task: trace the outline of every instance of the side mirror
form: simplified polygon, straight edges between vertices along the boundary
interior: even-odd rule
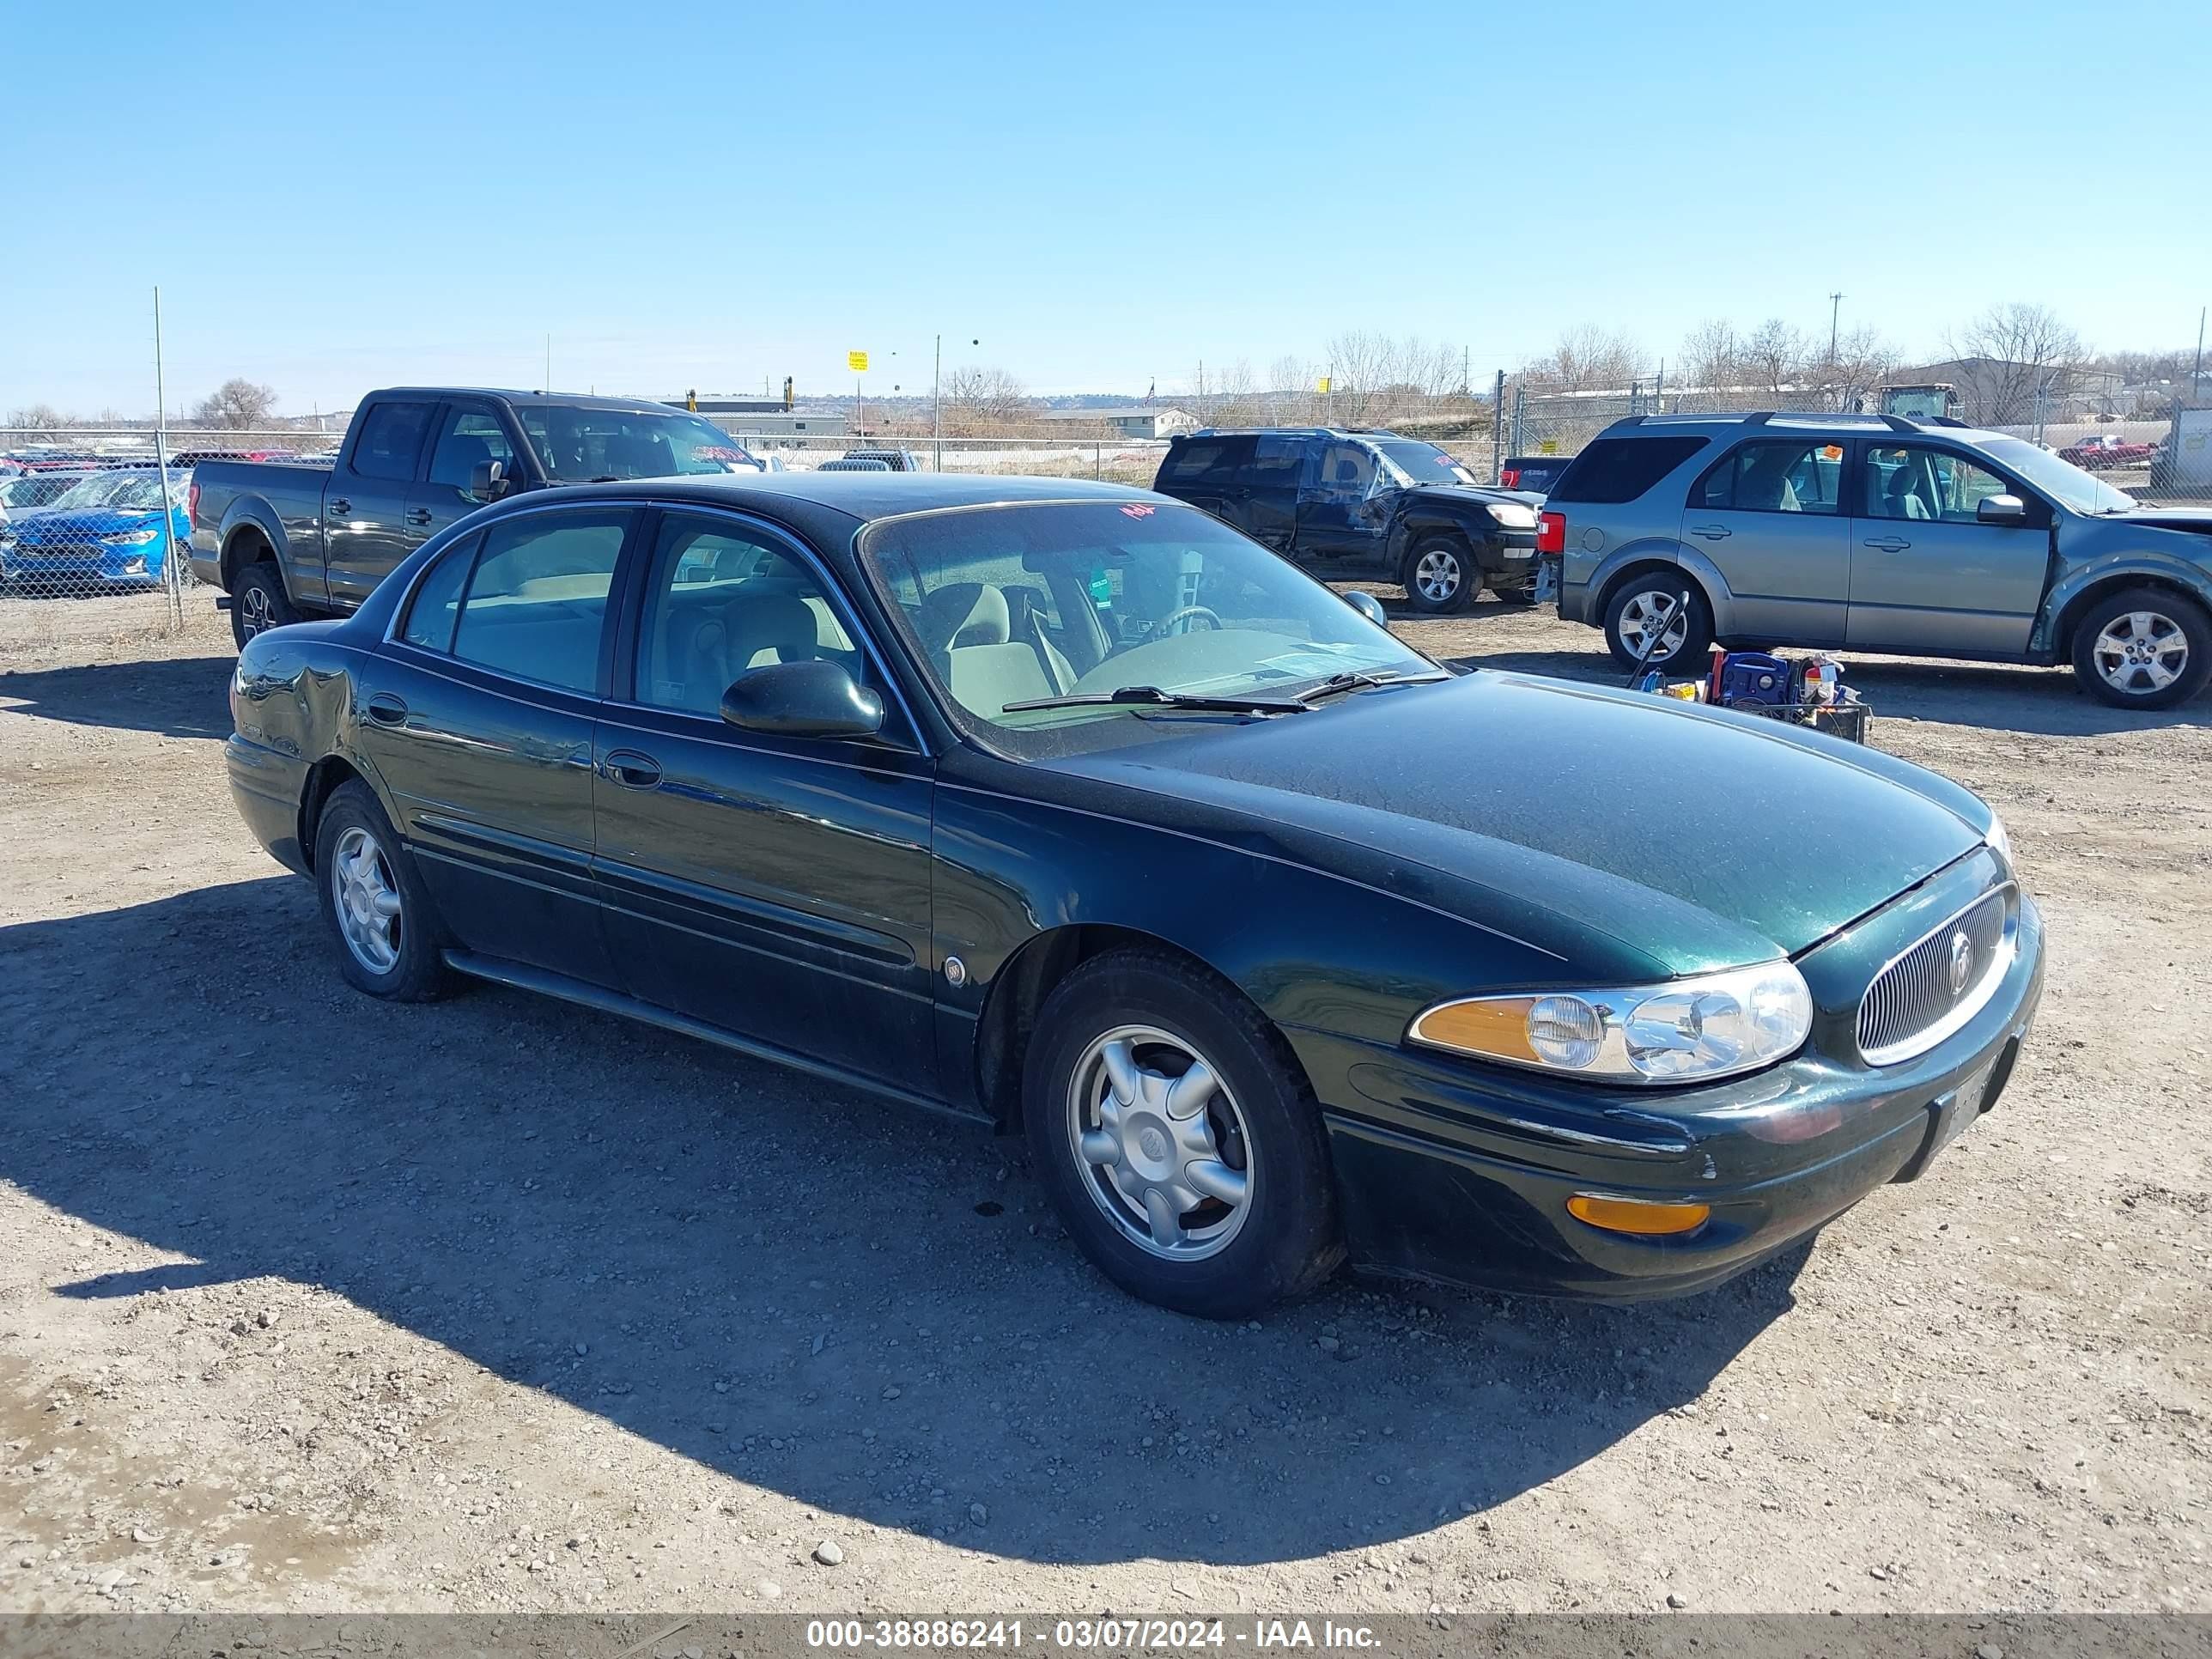
[[[1984,524],[2017,526],[2024,524],[2028,517],[2026,504],[2021,497],[2008,494],[1996,494],[1983,498],[1977,506],[1977,521]]]
[[[477,462],[471,471],[469,494],[480,501],[489,502],[501,498],[509,492],[511,486],[506,474],[505,464],[496,459]]]
[[[1353,589],[1341,595],[1348,605],[1377,627],[1388,628],[1388,617],[1383,606],[1373,595],[1362,590]]]
[[[883,726],[884,708],[878,695],[856,684],[843,665],[823,659],[769,665],[748,671],[729,687],[721,699],[721,718],[739,728],[773,735],[811,738],[860,738],[876,735]]]

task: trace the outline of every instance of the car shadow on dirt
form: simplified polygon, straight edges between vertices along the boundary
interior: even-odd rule
[[[2106,705],[2079,691],[2070,671],[1945,661],[1868,660],[1844,654],[1846,683],[1872,707],[1876,744],[1881,723],[1885,719],[1923,720],[2024,734],[2062,737],[2122,734],[2173,726],[2212,726],[2212,694],[2165,711],[2128,711]],[[1604,651],[1509,649],[1456,655],[1446,659],[1452,665],[1526,672],[1621,689],[1631,678]],[[1782,653],[1793,659],[1816,653],[1791,650]]]
[[[235,665],[235,656],[207,656],[0,672],[0,709],[78,725],[144,731],[170,737],[222,738],[233,730],[227,691]]]
[[[431,1006],[381,1005],[343,986],[306,882],[280,878],[223,884],[131,908],[0,928],[11,1043],[0,1055],[0,1093],[26,1131],[0,1150],[0,1176],[72,1216],[191,1260],[50,1285],[48,1293],[200,1319],[208,1340],[239,1348],[271,1336],[233,1318],[224,1286],[267,1275],[330,1288],[384,1321],[740,1480],[831,1513],[1039,1563],[1284,1561],[1411,1537],[1538,1486],[1702,1394],[1735,1355],[1790,1308],[1805,1249],[1686,1302],[1595,1308],[1345,1283],[1255,1325],[1213,1325],[1154,1310],[1118,1294],[1077,1255],[1006,1140],[651,1030],[521,994],[479,987]],[[288,1373],[326,1437],[351,1432],[337,1334],[285,1322]],[[102,986],[169,987],[118,1028]]]

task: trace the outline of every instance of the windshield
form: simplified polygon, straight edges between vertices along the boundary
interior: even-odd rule
[[[705,420],[686,413],[592,410],[531,404],[515,410],[525,432],[549,478],[559,482],[659,477],[755,470],[753,462],[735,439]]]
[[[1436,446],[1413,441],[1395,440],[1378,442],[1376,447],[1389,459],[1395,469],[1413,483],[1475,483],[1479,482],[1473,471]]]
[[[1043,752],[1024,734],[1097,721],[1128,726],[1142,718],[1126,705],[1007,710],[1009,703],[1147,686],[1171,695],[1286,696],[1345,672],[1430,676],[1442,672],[1355,611],[1333,592],[1207,514],[1182,505],[1109,501],[988,507],[887,520],[872,527],[861,543],[864,568],[921,660],[957,709],[1019,751]]]
[[[2022,477],[2027,482],[2077,511],[2092,514],[2130,509],[2138,505],[2133,497],[2053,454],[2021,439],[2006,437],[1984,440],[1978,447]]]
[[[126,477],[122,483],[105,501],[105,505],[120,509],[155,509],[164,506],[163,483],[160,476],[151,471]],[[182,504],[187,487],[186,482],[172,473],[168,487],[172,501]]]
[[[74,509],[104,506],[112,503],[119,490],[146,475],[133,471],[113,471],[98,473],[81,479],[52,501],[52,505],[58,509]]]

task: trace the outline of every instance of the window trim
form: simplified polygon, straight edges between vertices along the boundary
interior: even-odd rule
[[[345,471],[354,477],[375,484],[409,485],[421,482],[424,471],[424,459],[430,433],[436,425],[443,401],[434,395],[422,398],[398,396],[376,400],[357,420],[343,458]],[[356,464],[359,449],[367,434],[368,425],[380,410],[414,404],[429,411],[417,434],[416,451],[409,472],[400,477],[392,477],[363,472]]]
[[[1826,513],[1799,511],[1793,513],[1779,507],[1746,507],[1735,504],[1733,477],[1730,504],[1723,507],[1711,505],[1701,500],[1703,489],[1714,475],[1727,468],[1732,474],[1737,458],[1754,447],[1793,446],[1799,441],[1792,437],[1754,436],[1740,441],[1696,477],[1685,494],[1685,511],[1693,513],[1743,512],[1794,519],[1831,519],[1841,520],[1857,516],[1845,509],[1855,466],[1850,437],[1816,434],[1804,441],[1802,447],[1809,450],[1833,446],[1842,451],[1837,480],[1838,498]]]
[[[817,580],[837,622],[858,644],[890,696],[886,704],[886,726],[878,736],[880,745],[929,757],[933,752],[902,684],[835,571],[795,531],[736,508],[704,502],[653,501],[641,515],[632,544],[625,549],[629,572],[622,583],[613,651],[607,666],[604,699],[612,708],[685,722],[700,729],[693,733],[745,747],[775,747],[777,751],[814,755],[826,747],[853,747],[855,739],[795,739],[739,730],[715,716],[641,702],[636,696],[635,683],[653,562],[662,523],[670,516],[723,520],[793,559]],[[902,732],[890,730],[891,706],[896,706]]]

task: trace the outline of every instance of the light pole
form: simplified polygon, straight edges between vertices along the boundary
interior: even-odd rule
[[[934,336],[934,348],[933,374],[933,469],[941,473],[941,359],[942,336],[940,332]],[[971,338],[970,346],[980,346],[980,339]]]

